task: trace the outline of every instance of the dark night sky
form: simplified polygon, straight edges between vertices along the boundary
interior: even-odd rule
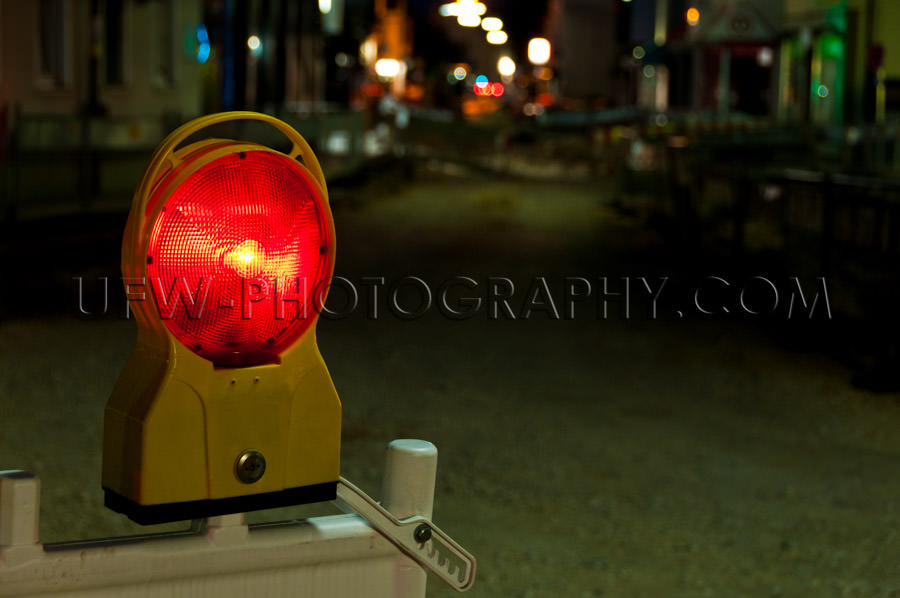
[[[539,29],[547,8],[547,0],[485,0],[488,10],[485,16],[496,16],[504,20],[504,28],[508,33],[523,37],[535,34]],[[417,23],[428,21],[429,16],[437,14],[439,6],[449,0],[409,0],[409,11]]]
[[[541,33],[543,21],[547,10],[547,0],[483,0],[488,9],[484,16],[495,16],[503,19],[504,27],[510,38],[508,44],[517,55],[524,55],[527,42],[532,37]],[[440,42],[443,34],[439,27],[441,19],[449,19],[438,15],[439,6],[449,0],[409,0],[409,13],[414,18],[415,55],[428,59],[453,60],[458,57],[444,55],[446,45]]]

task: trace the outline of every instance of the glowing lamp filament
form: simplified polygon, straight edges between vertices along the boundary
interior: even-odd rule
[[[227,267],[242,277],[254,277],[265,271],[266,262],[264,249],[259,242],[251,240],[247,240],[226,252],[224,260]]]

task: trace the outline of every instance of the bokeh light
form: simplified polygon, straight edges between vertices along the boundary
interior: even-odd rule
[[[506,43],[508,39],[507,34],[503,31],[497,30],[499,31],[489,31],[486,36],[488,43],[495,45],[501,45]]]
[[[500,31],[503,27],[503,23],[501,19],[494,17],[485,17],[481,23],[481,27],[486,31]]]
[[[534,38],[529,41],[527,50],[529,61],[536,65],[541,65],[545,64],[549,61],[551,52],[551,46],[549,40],[542,38]]]
[[[513,59],[508,56],[502,56],[498,61],[497,67],[499,73],[503,76],[511,76],[515,73],[516,69],[516,64]]]
[[[260,38],[256,35],[251,35],[247,41],[247,45],[253,55],[259,55],[262,51],[262,43]]]
[[[391,58],[383,58],[376,61],[375,68],[375,72],[379,77],[388,78],[392,78],[398,75],[400,71],[400,63],[398,60]]]
[[[700,18],[700,14],[699,10],[695,7],[689,7],[686,12],[686,20],[689,26],[696,26],[699,22]]]

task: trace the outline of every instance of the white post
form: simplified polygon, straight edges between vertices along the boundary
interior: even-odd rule
[[[435,445],[426,441],[410,439],[393,440],[388,447],[382,493],[384,507],[399,519],[420,515],[432,519],[434,493],[436,480],[437,452]],[[425,597],[427,574],[416,562],[404,555],[399,555],[396,562],[397,587],[404,593],[398,593],[396,598]]]
[[[211,542],[219,546],[233,544],[239,544],[246,543],[249,533],[249,529],[245,522],[245,518],[243,513],[232,514],[207,518],[207,526],[206,537]]]
[[[731,96],[731,50],[723,47],[720,54],[719,61],[719,72],[717,85],[718,109],[719,116],[723,116],[727,114],[730,108]]]

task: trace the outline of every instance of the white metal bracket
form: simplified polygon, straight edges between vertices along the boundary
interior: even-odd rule
[[[410,557],[460,593],[470,588],[474,582],[476,563],[476,559],[426,517],[420,515],[402,519],[397,518],[364,492],[346,479],[341,476],[337,489],[337,501],[362,517],[377,531]]]

